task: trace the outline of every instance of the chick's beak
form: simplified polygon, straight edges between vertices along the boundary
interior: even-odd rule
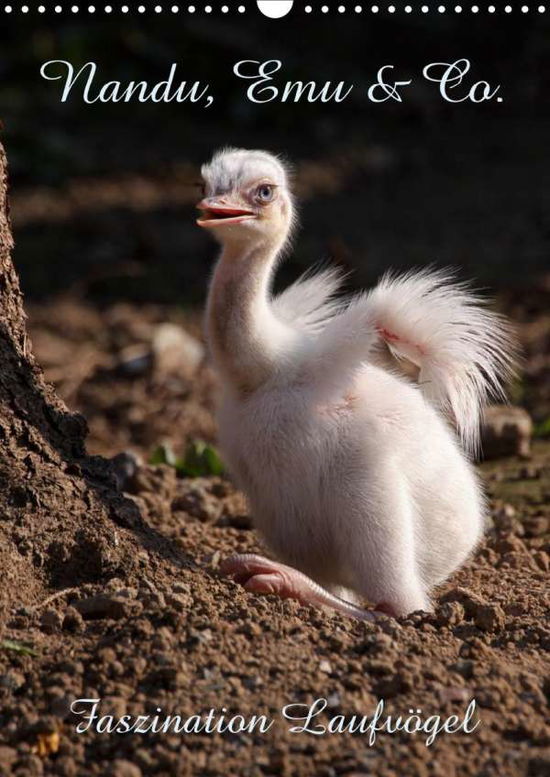
[[[244,221],[255,218],[256,214],[248,208],[243,207],[240,203],[230,203],[229,198],[221,197],[208,197],[199,202],[196,207],[203,213],[197,220],[197,224],[202,227],[213,227],[223,224],[238,224]]]

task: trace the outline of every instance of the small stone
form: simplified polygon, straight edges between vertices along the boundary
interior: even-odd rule
[[[533,425],[530,416],[523,408],[505,405],[494,405],[487,408],[485,412],[481,430],[483,455],[484,459],[498,458],[504,456],[517,455],[527,459],[530,454],[530,443],[533,430]]]
[[[46,633],[54,633],[62,628],[63,620],[63,616],[55,610],[49,609],[43,613],[40,619],[41,629]]]
[[[456,587],[451,589],[440,598],[441,606],[448,602],[457,602],[462,605],[466,617],[470,618],[474,616],[476,611],[479,606],[483,606],[485,603],[482,598],[473,592],[467,589],[459,587]]]
[[[491,648],[481,639],[477,637],[474,637],[462,643],[459,652],[460,657],[466,659],[473,659],[482,661],[487,659],[493,655]]]
[[[499,532],[505,532],[521,536],[525,533],[523,525],[519,519],[515,508],[509,504],[504,504],[493,511],[491,516],[493,525]]]
[[[503,628],[505,621],[505,617],[503,609],[497,604],[491,604],[486,602],[476,594],[463,588],[457,587],[449,591],[442,598],[442,602],[459,602],[463,607],[466,618],[472,618],[477,626],[484,631],[495,631]]]
[[[117,659],[117,655],[116,650],[112,647],[101,647],[97,652],[97,659],[105,665],[112,665]]]
[[[69,675],[74,676],[82,675],[84,672],[84,664],[80,661],[67,660],[63,660],[56,666],[56,670],[61,673],[65,673]]]
[[[17,759],[17,751],[13,748],[6,746],[0,746],[0,764],[3,765],[9,769],[12,765]],[[10,772],[6,772],[7,775]]]
[[[391,637],[392,641],[396,641],[399,637],[402,631],[402,627],[394,618],[379,616],[378,615],[375,627],[385,634]]]
[[[51,700],[50,707],[50,713],[53,715],[62,719],[66,719],[71,713],[71,706],[74,701],[74,696],[70,696],[62,693]]]
[[[173,373],[188,379],[193,376],[204,359],[205,353],[204,346],[195,338],[179,326],[172,323],[164,323],[157,326],[152,339],[152,351],[155,371],[163,375]]]
[[[56,757],[55,765],[56,773],[61,777],[77,777],[78,771],[78,765],[74,758],[69,756]]]
[[[189,486],[185,492],[174,499],[172,503],[172,511],[183,511],[205,523],[212,523],[219,519],[221,515],[223,507],[221,502],[209,492],[206,486],[198,483]]]
[[[219,568],[221,560],[221,553],[218,549],[212,554],[210,562],[212,567],[212,568],[216,569]]]
[[[463,686],[448,686],[440,689],[438,693],[441,703],[456,702],[466,703],[471,700],[472,696],[471,690]]]
[[[104,592],[109,594],[109,595],[113,594],[114,595],[121,589],[125,587],[125,583],[121,578],[115,577],[111,577],[106,583],[104,588]]]
[[[501,606],[497,604],[478,605],[474,615],[474,621],[477,627],[485,631],[493,632],[502,630],[505,624],[505,614]]]
[[[142,771],[138,766],[130,761],[123,759],[116,759],[112,765],[109,773],[111,777],[142,777]]]
[[[44,689],[44,693],[47,699],[52,699],[58,698],[64,694],[63,688],[59,685],[52,684],[48,686]],[[54,675],[56,683],[60,675]],[[67,677],[62,679],[68,679]],[[51,680],[52,678],[48,678]]]
[[[407,678],[399,674],[394,675],[386,678],[382,678],[377,684],[375,688],[375,692],[377,696],[386,699],[392,698],[410,690],[411,685]]]
[[[533,554],[533,558],[538,567],[547,573],[550,569],[550,557],[547,552],[542,551],[538,551]]]
[[[62,629],[73,633],[82,633],[85,629],[84,619],[78,610],[71,606],[67,608],[62,625]]]
[[[223,498],[228,496],[231,492],[231,484],[226,480],[220,478],[212,481],[211,487],[211,491],[213,495],[219,498]]]
[[[253,638],[258,637],[262,634],[262,630],[259,624],[250,620],[249,622],[246,622],[242,628],[242,633],[248,636]]]
[[[550,532],[550,518],[543,516],[532,516],[525,518],[523,522],[525,530],[525,535],[530,538],[542,536]]]
[[[136,344],[125,347],[120,353],[117,367],[123,373],[129,376],[135,377],[143,375],[151,368],[153,360],[153,354],[148,346],[141,344]]]
[[[490,547],[486,547],[479,551],[479,558],[485,560],[491,567],[495,567],[499,558],[497,553]]]
[[[134,478],[138,470],[143,466],[143,462],[137,453],[130,451],[123,451],[112,458],[110,462],[119,489],[124,491],[129,482]]]
[[[4,688],[10,691],[16,691],[25,685],[25,677],[22,673],[15,671],[10,671],[0,676],[0,687]]]
[[[109,618],[117,620],[122,618],[130,614],[131,610],[130,606],[131,602],[126,599],[100,595],[81,599],[74,602],[74,607],[82,616],[85,620]]]
[[[115,596],[125,599],[137,599],[138,592],[136,588],[126,587],[128,588],[122,588],[115,591]]]
[[[465,612],[463,605],[457,601],[449,601],[442,604],[436,615],[437,620],[436,621],[437,625],[452,626],[459,625],[464,620]]]
[[[193,600],[191,596],[185,594],[173,593],[167,593],[165,596],[165,601],[166,605],[171,607],[179,611],[185,611],[189,610]]]
[[[243,513],[244,514],[239,514],[224,516],[225,524],[234,528],[242,530],[251,530],[253,527],[253,522],[251,516]]]
[[[206,630],[202,631],[194,628],[190,628],[188,634],[188,645],[193,648],[198,646],[207,642],[211,639],[212,634],[210,630]]]
[[[472,679],[474,672],[474,661],[467,659],[461,659],[456,662],[449,667],[451,670],[461,675],[465,679]]]
[[[326,674],[331,674],[332,672],[332,667],[329,661],[327,660],[322,660],[319,665],[319,670],[322,672]]]
[[[44,764],[41,757],[39,755],[23,753],[21,757],[19,758],[17,763],[18,773],[31,777],[41,777],[44,773]]]
[[[379,653],[386,654],[395,646],[395,641],[392,636],[386,633],[379,633],[374,636],[372,643],[372,647],[373,651]]]
[[[499,552],[502,555],[509,553],[527,554],[527,548],[524,542],[517,536],[512,534],[510,535],[506,535],[498,539],[495,544],[495,550]]]
[[[166,603],[164,595],[161,591],[157,591],[145,590],[140,595],[141,601],[145,607],[150,608],[159,607],[164,608]]]
[[[174,582],[172,589],[174,593],[181,594],[186,594],[191,595],[191,588],[189,584],[180,582]]]

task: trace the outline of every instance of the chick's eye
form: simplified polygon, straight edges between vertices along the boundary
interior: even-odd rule
[[[272,201],[274,197],[275,191],[275,186],[268,184],[262,184],[256,188],[255,196],[256,200],[261,203],[267,203]]]

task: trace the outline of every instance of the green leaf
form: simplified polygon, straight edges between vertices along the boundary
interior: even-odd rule
[[[202,459],[205,446],[205,443],[200,440],[193,440],[189,445],[186,451],[184,461],[184,469],[189,476],[194,477],[199,477],[202,473]]]
[[[149,459],[149,463],[152,465],[165,464],[169,466],[176,467],[177,460],[173,450],[169,444],[163,443],[156,447]]]
[[[20,654],[34,656],[38,655],[37,651],[30,646],[26,644],[8,639],[6,640],[0,641],[0,648],[12,651]]]
[[[539,423],[535,425],[533,433],[535,437],[546,437],[550,436],[550,416]]]
[[[175,468],[179,475],[186,477],[197,477],[213,475],[218,476],[224,473],[224,465],[215,447],[199,439],[195,439],[190,442],[183,457],[176,457],[170,446],[165,444],[159,445],[150,456],[149,463],[153,465],[166,464]]]
[[[189,477],[196,477],[212,475],[221,475],[224,470],[223,464],[215,448],[201,440],[192,440],[187,448],[180,472]]]
[[[218,476],[223,474],[224,470],[224,467],[220,457],[217,451],[214,447],[207,445],[204,450],[203,455],[205,463],[209,470],[209,474]]]

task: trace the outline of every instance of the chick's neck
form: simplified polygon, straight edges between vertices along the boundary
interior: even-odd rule
[[[279,369],[289,334],[287,327],[276,318],[272,309],[270,289],[273,274],[284,240],[265,240],[249,245],[241,244],[224,246],[211,283],[207,307],[207,332],[213,359],[223,378],[239,393],[248,394],[264,383]]]

